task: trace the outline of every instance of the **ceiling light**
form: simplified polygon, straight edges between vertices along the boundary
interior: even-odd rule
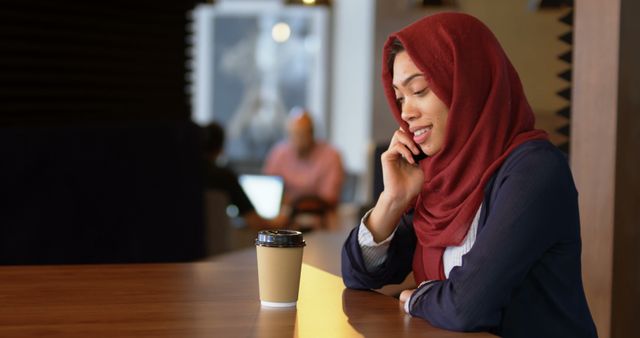
[[[272,36],[273,40],[279,43],[283,43],[287,41],[289,38],[291,34],[291,30],[289,26],[289,25],[283,22],[280,22],[275,24],[272,28]]]

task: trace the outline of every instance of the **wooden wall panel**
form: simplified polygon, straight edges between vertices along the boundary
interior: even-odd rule
[[[640,302],[640,261],[637,249],[640,238],[640,178],[637,174],[640,160],[640,98],[639,90],[640,68],[637,63],[640,55],[637,38],[640,33],[640,23],[636,17],[640,7],[635,0],[615,0],[609,1],[585,0],[576,3],[573,106],[571,141],[571,164],[580,196],[583,249],[583,273],[586,294],[601,338],[619,338],[637,336],[637,308]]]
[[[611,325],[611,298],[613,253],[615,164],[617,119],[618,37],[619,15],[619,0],[607,1],[588,0],[577,3],[575,8],[574,53],[573,112],[571,138],[571,164],[579,195],[583,247],[582,254],[584,287],[592,314],[601,338],[608,338]]]
[[[640,35],[640,22],[637,17],[640,12],[640,3],[636,0],[624,0],[621,6],[620,42],[619,61],[617,147],[616,156],[616,184],[614,222],[615,226],[614,237],[613,283],[612,298],[612,337],[639,337],[637,321],[640,303],[640,255],[638,251],[640,240],[640,173],[640,63],[640,47],[637,42]]]

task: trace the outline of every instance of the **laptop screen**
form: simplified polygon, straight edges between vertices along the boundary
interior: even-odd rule
[[[240,184],[259,215],[264,218],[269,219],[275,218],[279,214],[284,191],[284,183],[282,177],[270,175],[242,174],[238,176]]]

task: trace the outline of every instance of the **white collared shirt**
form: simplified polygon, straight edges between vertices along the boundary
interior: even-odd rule
[[[389,237],[378,243],[375,242],[371,233],[365,224],[371,212],[371,210],[362,218],[358,232],[358,240],[362,253],[365,265],[368,271],[375,271],[386,261],[387,253],[390,243],[395,234],[395,230]],[[462,256],[466,254],[471,248],[475,242],[476,238],[479,219],[482,205],[481,204],[476,213],[466,236],[461,244],[457,246],[450,246],[445,249],[443,256],[444,271],[447,279],[450,272],[455,266],[462,266]]]
[[[391,235],[379,243],[374,242],[373,236],[365,224],[372,210],[369,210],[362,218],[358,232],[358,240],[362,253],[365,266],[368,271],[375,271],[386,261],[389,245],[395,234],[397,227]],[[462,256],[469,252],[476,240],[478,224],[482,205],[480,205],[473,219],[470,227],[462,243],[457,246],[450,246],[446,248],[443,254],[443,261],[445,276],[447,279],[451,271],[454,267],[462,265]],[[405,302],[404,309],[407,314],[410,314],[410,305],[413,298],[416,294],[414,293],[410,299]],[[427,286],[419,291],[423,293],[427,291],[430,286]],[[431,282],[429,281],[423,281],[417,289],[424,284]]]

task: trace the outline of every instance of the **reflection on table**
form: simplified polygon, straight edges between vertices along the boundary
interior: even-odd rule
[[[85,265],[49,266],[0,266],[0,337],[28,337],[45,335],[51,337],[211,337],[392,337],[399,336],[432,337],[492,337],[484,333],[467,334],[445,331],[433,327],[423,320],[403,314],[397,299],[371,291],[346,290],[340,277],[334,274],[339,268],[339,249],[345,234],[341,232],[308,234],[302,274],[298,306],[290,309],[274,309],[261,307],[259,300],[255,248],[249,248],[204,262],[171,264]]]

